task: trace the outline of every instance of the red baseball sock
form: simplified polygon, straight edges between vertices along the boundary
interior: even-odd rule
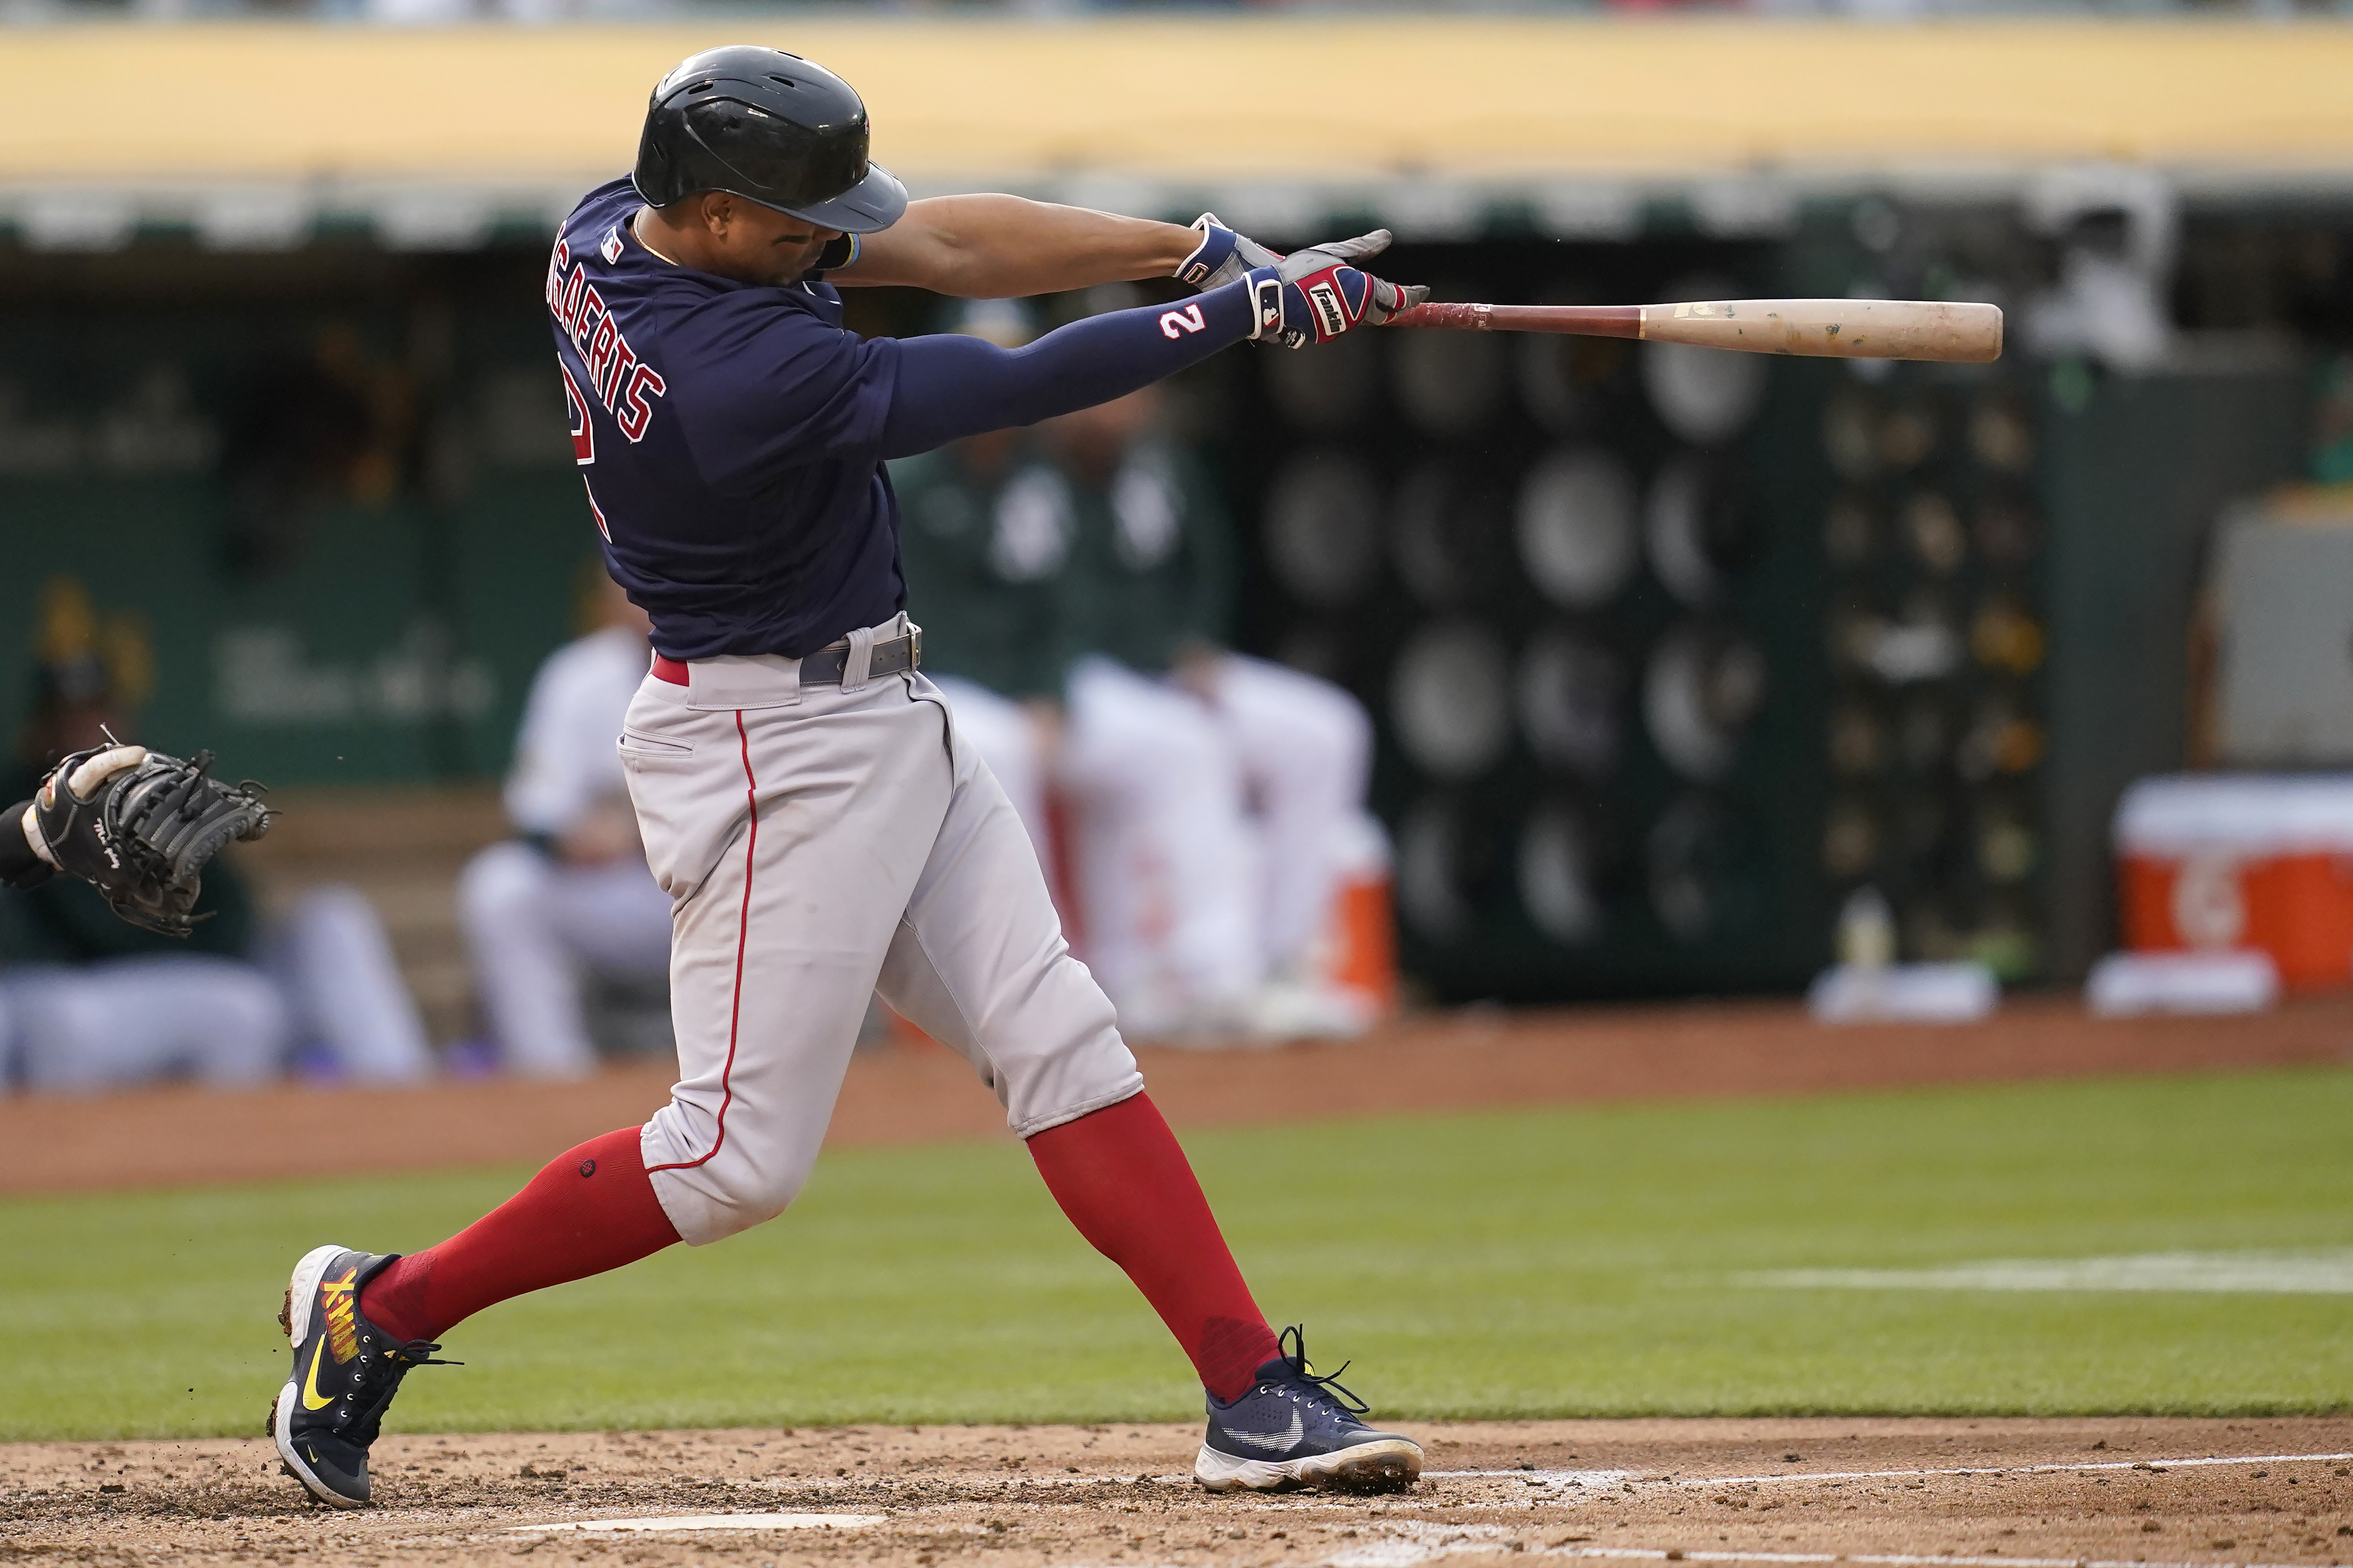
[[[424,1251],[402,1257],[368,1282],[359,1301],[363,1314],[396,1338],[437,1340],[453,1325],[499,1300],[622,1267],[681,1239],[654,1194],[640,1154],[640,1130],[633,1126],[590,1140],[553,1161],[513,1197],[453,1237]]]
[[[1240,1273],[1183,1150],[1148,1095],[1141,1094],[1029,1138],[1027,1146],[1056,1202],[1088,1241],[1123,1268],[1160,1315],[1193,1363],[1206,1388],[1222,1402],[1247,1391],[1259,1366],[1277,1353],[1277,1342]]]

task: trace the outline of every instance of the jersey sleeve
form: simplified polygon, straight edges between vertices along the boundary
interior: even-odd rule
[[[884,457],[919,454],[971,434],[1027,425],[1115,398],[1174,374],[1246,337],[1255,323],[1248,285],[1238,281],[1203,293],[1178,308],[1146,306],[1109,312],[1069,324],[1020,349],[1006,350],[967,335],[941,334],[907,340],[902,350],[903,371],[881,441]]]
[[[705,481],[720,491],[745,493],[771,485],[802,465],[878,452],[897,382],[898,343],[892,339],[864,340],[761,292],[749,291],[716,300],[671,341],[671,352],[691,354],[702,370],[670,395],[681,399],[687,442]]]

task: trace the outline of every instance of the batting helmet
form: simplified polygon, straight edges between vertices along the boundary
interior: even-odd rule
[[[726,191],[831,230],[873,233],[897,221],[908,202],[899,180],[868,161],[869,124],[864,104],[849,85],[823,68],[784,51],[755,46],[727,46],[692,55],[662,79],[651,95],[632,182],[642,199],[658,208],[701,191]]]

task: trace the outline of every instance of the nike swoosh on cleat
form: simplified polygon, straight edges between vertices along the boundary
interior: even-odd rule
[[[320,1396],[317,1392],[319,1365],[328,1358],[328,1349],[322,1334],[313,1348],[313,1355],[301,1394],[303,1407],[310,1410],[322,1409],[333,1403],[335,1395]]]
[[[1285,1450],[1296,1446],[1303,1436],[1303,1427],[1299,1412],[1294,1409],[1287,1431],[1274,1434],[1252,1433],[1229,1429],[1225,1435],[1231,1441],[1271,1452]]]

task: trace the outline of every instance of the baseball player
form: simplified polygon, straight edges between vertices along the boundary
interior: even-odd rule
[[[896,179],[869,161],[865,106],[839,78],[786,52],[736,46],[691,56],[654,89],[633,176],[593,190],[563,224],[545,279],[578,466],[610,572],[652,618],[654,658],[618,740],[649,868],[674,904],[670,991],[681,1078],[652,1118],[565,1152],[502,1206],[442,1244],[405,1258],[321,1246],[294,1268],[283,1315],[296,1353],[269,1423],[280,1458],[312,1493],[336,1507],[366,1503],[368,1448],[401,1382],[452,1325],[495,1301],[619,1267],[681,1240],[705,1245],[778,1215],[796,1196],[816,1156],[871,993],[967,1058],[998,1099],[1065,1214],[1137,1284],[1194,1363],[1208,1393],[1208,1426],[1195,1473],[1210,1489],[1409,1485],[1420,1470],[1416,1444],[1363,1425],[1354,1396],[1310,1370],[1297,1330],[1276,1337],[1240,1275],[1180,1148],[1151,1101],[1103,993],[1067,950],[1027,834],[920,666],[920,634],[903,614],[893,495],[881,461],[1120,396],[1246,339],[1321,342],[1419,299],[1352,266],[1387,243],[1383,233],[1278,258],[1217,223],[1181,227],[986,195],[910,203]],[[965,335],[866,341],[845,330],[835,282],[912,286],[963,297],[1015,297],[1172,273],[1201,290],[1185,304],[1092,317],[1011,352]]]
[[[459,903],[479,994],[506,1070],[533,1077],[577,1078],[594,1070],[597,1056],[584,1014],[584,983],[590,974],[657,980],[665,973],[670,950],[670,900],[654,882],[643,858],[614,737],[648,665],[649,628],[644,616],[607,577],[599,584],[600,626],[558,649],[542,665],[531,689],[503,799],[518,837],[487,847],[470,862],[459,879]]]

